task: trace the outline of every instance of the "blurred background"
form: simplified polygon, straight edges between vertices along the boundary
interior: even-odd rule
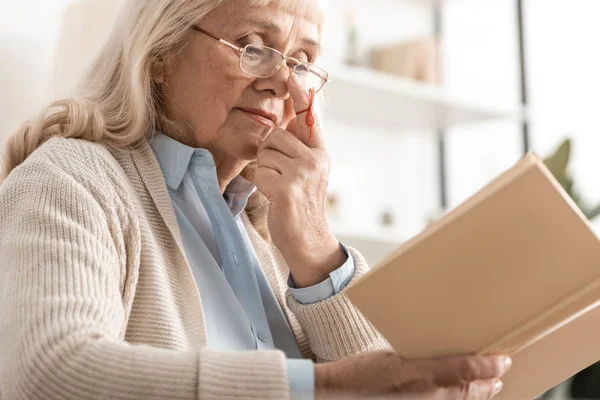
[[[330,186],[329,207],[331,225],[342,241],[361,249],[373,265],[402,242],[420,232],[431,222],[469,197],[531,150],[551,161],[567,186],[598,230],[600,219],[595,219],[600,196],[600,122],[596,116],[600,102],[600,52],[593,50],[600,35],[600,1],[596,0],[329,0],[328,23],[324,32],[322,66],[330,72],[332,81],[326,88],[321,110],[333,167]],[[106,37],[117,14],[121,0],[0,0],[0,152],[6,137],[50,100],[68,95]],[[566,383],[552,393],[547,398],[569,399],[570,388]]]

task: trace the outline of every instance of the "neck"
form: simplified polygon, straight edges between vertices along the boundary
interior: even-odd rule
[[[249,161],[237,159],[225,158],[218,158],[215,153],[211,152],[215,160],[217,176],[218,181],[221,193],[222,195],[225,191],[225,190],[231,181],[240,174],[249,163]]]
[[[162,133],[188,146],[196,148],[203,148],[209,151],[212,155],[216,166],[217,178],[221,193],[222,195],[231,181],[241,173],[250,162],[246,160],[235,158],[229,154],[219,151],[209,143],[198,143],[197,140],[193,139],[194,135],[186,135],[175,132],[169,132],[166,128]]]

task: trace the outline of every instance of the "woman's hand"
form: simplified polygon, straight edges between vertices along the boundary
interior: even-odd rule
[[[503,356],[483,356],[457,357],[434,360],[424,360],[410,361],[404,359],[392,351],[378,351],[358,355],[330,363],[315,365],[316,399],[365,399],[372,398],[383,399],[430,400],[454,399],[459,400],[489,400],[501,390],[503,384],[499,379],[511,366],[510,358]]]
[[[328,182],[330,167],[330,158],[326,149],[319,123],[315,118],[312,135],[305,121],[306,113],[302,113],[288,126],[287,130],[275,129],[261,145],[257,155],[258,168],[255,175],[255,184],[270,202],[268,217],[268,227],[275,246],[279,249],[288,264],[297,287],[306,287],[319,283],[328,278],[330,272],[340,267],[348,259],[328,226],[326,209]],[[292,75],[288,81],[288,89],[292,98],[296,112],[306,110],[309,106],[309,98],[307,93],[295,83]]]

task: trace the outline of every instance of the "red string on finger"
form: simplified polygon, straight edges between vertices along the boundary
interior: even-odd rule
[[[313,88],[310,88],[308,93],[309,99],[309,103],[308,108],[295,114],[299,115],[305,112],[307,113],[305,120],[305,122],[310,128],[308,141],[310,142],[312,138],[313,132],[313,127],[315,123],[315,119],[313,113],[313,104],[314,100],[315,92]]]

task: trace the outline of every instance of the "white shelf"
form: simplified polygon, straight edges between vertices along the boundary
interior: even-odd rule
[[[354,230],[340,229],[333,226],[333,233],[339,238],[349,239],[363,242],[370,242],[394,246],[398,246],[404,242],[406,238],[399,238],[397,234],[389,233],[384,230],[378,231],[372,230],[366,231]]]
[[[331,119],[342,122],[370,125],[383,125],[399,130],[443,130],[457,126],[499,119],[509,119],[518,120],[522,119],[522,112],[489,107],[450,95],[440,88],[412,80],[359,67],[329,68],[331,81],[324,89],[325,99],[324,115],[326,120]]]
[[[344,230],[336,230],[334,227],[333,232],[338,240],[346,246],[352,247],[359,250],[370,266],[374,266],[402,245],[403,240],[397,240],[397,235],[387,235],[385,231],[377,232],[352,232]]]

